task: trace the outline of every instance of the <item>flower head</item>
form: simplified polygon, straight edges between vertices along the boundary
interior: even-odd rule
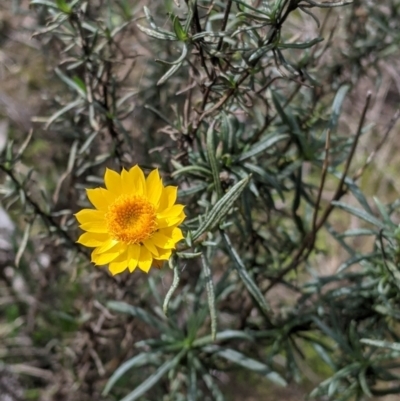
[[[87,189],[87,195],[95,209],[83,209],[75,215],[80,224],[80,228],[85,231],[80,237],[77,242],[85,246],[95,248],[92,253],[92,261],[97,265],[109,264],[109,270],[113,275],[123,272],[126,268],[132,273],[137,267],[147,273],[152,265],[160,267],[163,261],[168,260],[178,241],[183,238],[182,231],[177,227],[185,218],[183,205],[175,204],[177,196],[177,187],[171,186],[164,187],[158,171],[154,170],[145,178],[143,172],[137,165],[128,170],[123,169],[121,174],[106,168],[104,179],[106,188]]]

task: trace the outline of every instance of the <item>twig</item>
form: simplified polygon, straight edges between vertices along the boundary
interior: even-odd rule
[[[48,227],[52,227],[56,229],[57,233],[67,241],[74,248],[81,254],[90,259],[89,255],[77,244],[59,224],[52,216],[43,211],[36,201],[34,201],[24,187],[15,176],[12,170],[6,167],[2,164],[0,164],[0,170],[7,174],[19,190],[21,190],[24,192],[25,198],[32,208],[35,214],[41,217],[41,218]]]
[[[343,188],[345,180],[355,152],[365,119],[366,113],[368,109],[371,97],[370,91],[367,95],[366,100],[359,123],[357,131],[340,181],[336,191],[330,203],[320,219],[313,229],[304,239],[301,245],[290,264],[282,270],[276,278],[272,280],[266,291],[267,292],[272,288],[289,272],[297,267],[300,263],[304,262],[312,251],[316,240],[316,235],[328,218],[335,207],[331,202],[339,200],[346,192],[348,190]]]
[[[325,156],[323,164],[321,179],[321,180],[317,197],[317,199],[314,211],[312,230],[315,232],[316,230],[317,220],[320,203],[325,182],[329,163],[329,154],[330,144],[331,134],[331,130],[328,128],[326,135],[325,152]]]

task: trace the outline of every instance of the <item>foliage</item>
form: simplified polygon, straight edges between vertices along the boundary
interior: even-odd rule
[[[35,118],[36,125],[24,137],[16,132],[3,148],[0,158],[2,204],[18,225],[0,277],[16,303],[5,308],[11,333],[19,336],[18,316],[22,314],[24,330],[38,348],[57,350],[45,353],[40,369],[71,366],[73,393],[71,399],[140,400],[227,400],[220,377],[238,377],[238,372],[259,375],[278,386],[312,381],[311,398],[345,400],[399,393],[400,252],[399,195],[383,200],[368,197],[362,183],[376,161],[376,155],[388,142],[399,115],[390,103],[391,116],[385,127],[369,125],[376,96],[365,90],[365,80],[378,89],[382,78],[399,59],[399,1],[339,1],[319,2],[308,0],[242,1],[189,0],[173,2],[30,0],[30,11],[42,24],[33,35],[45,52],[53,85],[47,88],[46,118]],[[157,166],[165,182],[179,186],[179,202],[185,205],[186,220],[182,227],[185,237],[166,267],[144,278],[137,272],[113,279],[90,264],[90,254],[76,242],[79,232],[73,213],[88,206],[84,189],[100,186],[105,168],[127,169],[138,162],[148,172]],[[48,141],[51,155],[46,163],[28,152],[41,137]],[[22,361],[12,353],[5,353],[4,363],[11,366]],[[366,157],[360,143],[374,139]],[[15,288],[15,277],[23,277],[24,291]],[[339,265],[328,273],[323,267],[331,260]],[[317,382],[306,373],[311,369],[317,373]],[[45,282],[36,293],[35,286],[39,279]],[[31,294],[38,297],[33,312]],[[62,394],[60,382],[54,396]]]

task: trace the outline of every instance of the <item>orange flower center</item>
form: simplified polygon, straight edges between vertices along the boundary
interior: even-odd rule
[[[109,207],[105,217],[108,230],[113,239],[129,244],[136,244],[146,240],[157,230],[156,209],[145,197],[141,196],[121,195]]]

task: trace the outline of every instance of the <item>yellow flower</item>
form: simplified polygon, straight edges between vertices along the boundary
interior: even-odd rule
[[[97,265],[109,264],[109,270],[114,275],[122,272],[128,268],[132,273],[137,267],[147,273],[152,266],[161,267],[162,263],[170,258],[172,251],[183,237],[181,229],[177,227],[184,219],[183,205],[175,204],[177,196],[177,187],[171,186],[164,186],[157,170],[153,170],[146,179],[142,171],[137,165],[128,170],[123,169],[121,174],[106,168],[104,179],[106,188],[87,189],[87,196],[96,209],[83,209],[75,215],[80,224],[80,228],[86,232],[80,236],[77,242],[85,246],[95,248],[92,253],[92,261]]]

